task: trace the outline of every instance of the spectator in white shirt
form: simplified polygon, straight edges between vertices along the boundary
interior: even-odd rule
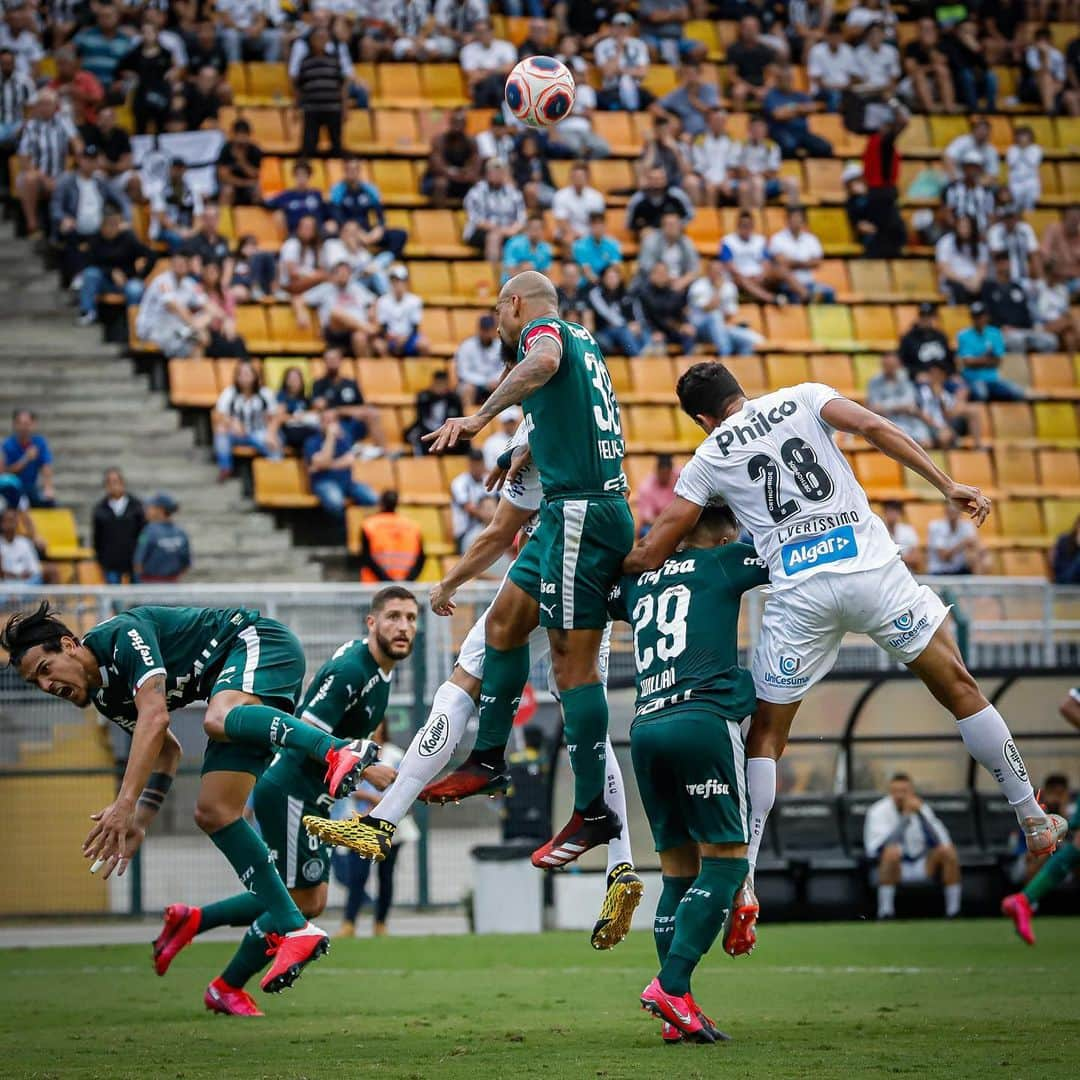
[[[458,552],[463,554],[475,538],[492,519],[497,501],[495,496],[486,489],[485,480],[487,472],[483,452],[477,448],[471,448],[468,455],[468,468],[453,479],[450,484],[452,528]]]
[[[987,245],[992,253],[1002,250],[1008,251],[1010,278],[1026,285],[1041,272],[1041,255],[1037,237],[1032,226],[1021,219],[1015,204],[1007,203],[1001,207],[1001,219],[989,228],[986,235]]]
[[[744,209],[762,208],[767,201],[785,197],[790,203],[798,198],[798,183],[792,177],[780,177],[781,153],[779,145],[767,137],[767,123],[763,116],[755,115],[750,119],[747,139],[740,144],[732,165],[736,175],[735,188],[739,205]]]
[[[815,281],[814,270],[820,266],[824,258],[824,251],[819,239],[807,229],[805,211],[799,207],[790,207],[787,212],[787,226],[769,238],[768,248],[773,260],[790,273],[790,286],[794,291],[792,298],[804,303],[810,302],[833,303],[835,299],[835,291],[829,286]]]
[[[948,831],[934,812],[917,794],[908,773],[896,772],[889,782],[889,793],[869,807],[864,823],[864,849],[868,858],[877,861],[877,917],[881,920],[895,918],[895,895],[898,884],[920,883],[939,877],[944,889],[946,917],[953,918],[960,913],[962,894],[960,862]]]
[[[39,555],[33,541],[27,536],[18,534],[19,512],[9,508],[0,515],[0,579],[18,582],[23,586],[43,584],[43,573]]]
[[[945,502],[945,517],[931,521],[928,526],[928,561],[927,572],[932,575],[970,575],[978,572],[983,557],[978,532],[974,524],[952,503]]]
[[[601,89],[597,99],[605,110],[620,109],[636,113],[651,104],[652,95],[640,85],[648,72],[650,60],[649,51],[645,43],[634,35],[635,19],[629,12],[619,12],[611,19],[611,35],[596,42],[593,55],[595,65],[601,76]]]
[[[549,149],[557,147],[568,156],[580,156],[596,159],[610,156],[611,150],[606,140],[593,130],[593,116],[598,107],[598,95],[588,81],[588,72],[577,67],[571,67],[575,85],[575,100],[570,114],[558,124],[549,137]]]
[[[864,42],[854,50],[855,67],[853,88],[862,95],[880,100],[888,98],[894,93],[901,74],[899,54],[893,45],[885,41],[885,32],[881,23],[876,22],[867,30]]]
[[[483,315],[479,318],[477,333],[460,343],[454,358],[457,377],[457,389],[465,408],[471,409],[485,401],[501,379],[505,367],[501,342],[497,335],[495,318],[491,315]]]
[[[790,272],[784,267],[773,261],[764,235],[754,232],[753,214],[745,210],[739,213],[736,231],[725,236],[721,243],[719,258],[725,265],[734,283],[739,290],[758,302],[776,303],[778,291],[791,288],[792,280]]]
[[[353,277],[376,295],[381,295],[389,290],[389,280],[384,269],[393,263],[393,253],[384,251],[375,256],[364,241],[360,224],[355,220],[348,220],[342,223],[339,236],[330,236],[325,239],[320,250],[318,265],[328,275],[334,266],[343,261],[349,263]]]
[[[169,269],[150,280],[145,288],[136,317],[136,332],[139,338],[156,344],[167,358],[201,356],[210,338],[209,331],[210,313],[206,311],[206,297],[198,283],[189,275],[190,261],[186,249],[178,249],[169,256]]]
[[[1071,312],[1068,278],[1062,269],[1055,262],[1047,261],[1043,276],[1034,281],[1034,295],[1032,305],[1034,317],[1040,329],[1056,335],[1062,352],[1075,352],[1080,346],[1080,330]]]
[[[700,260],[695,245],[685,234],[684,224],[680,215],[674,211],[662,214],[660,229],[649,231],[643,238],[639,252],[638,269],[639,278],[642,283],[646,280],[657,262],[663,262],[667,266],[671,279],[671,287],[679,292],[685,291],[698,274]]]
[[[963,168],[965,160],[969,155],[979,154],[981,173],[979,178],[981,183],[996,183],[1000,166],[1000,160],[998,152],[990,140],[991,127],[988,121],[982,117],[974,121],[971,132],[958,136],[950,142],[943,155],[947,170],[953,179],[960,179],[964,176]]]
[[[606,206],[604,196],[596,189],[589,185],[589,167],[585,161],[577,161],[571,166],[568,186],[558,189],[553,198],[552,211],[556,224],[556,240],[568,246],[575,240],[588,234],[591,215],[598,213],[603,214]]]
[[[897,500],[890,500],[883,504],[882,517],[891,538],[897,546],[902,560],[913,573],[922,573],[924,560],[921,543],[916,530],[905,519],[904,504]]]
[[[510,441],[513,437],[522,418],[521,411],[516,405],[503,411],[497,419],[499,430],[490,435],[484,442],[482,448],[485,467],[489,472],[497,466],[498,459],[507,448]]]
[[[695,139],[691,148],[691,164],[702,188],[704,205],[715,207],[723,203],[730,204],[736,200],[736,185],[732,167],[738,159],[739,144],[727,134],[728,113],[720,107],[710,110],[706,119],[706,131]]]
[[[281,28],[286,19],[279,0],[215,0],[215,19],[229,62],[254,61],[277,62],[281,59],[284,34]]]
[[[697,331],[698,340],[712,344],[720,356],[752,354],[759,337],[754,331],[729,321],[738,311],[738,290],[728,276],[725,265],[720,258],[710,260],[706,273],[691,284],[687,296],[687,311],[689,320]]]
[[[244,360],[237,363],[232,384],[223,390],[215,406],[212,418],[214,455],[219,468],[219,484],[232,475],[235,448],[248,447],[273,460],[281,459],[283,448],[274,423],[277,412],[277,401],[273,392],[262,384],[260,375],[250,361]]]
[[[507,75],[517,62],[517,52],[511,42],[495,38],[491,23],[486,19],[477,22],[474,28],[474,39],[462,47],[459,57],[459,62],[467,81],[474,106],[481,108],[501,108],[503,101],[503,93]]]
[[[884,31],[886,39],[891,41],[895,39],[895,29],[897,21],[897,16],[891,9],[886,0],[863,0],[863,2],[855,4],[848,10],[845,22],[849,29],[857,33],[873,25],[881,26]]]
[[[842,24],[838,18],[828,24],[825,39],[814,44],[807,53],[806,64],[810,92],[832,112],[839,112],[843,92],[852,84],[855,68],[855,56],[853,48],[843,40]]]
[[[978,233],[974,220],[966,215],[957,218],[954,230],[942,236],[935,246],[935,259],[941,290],[953,304],[968,304],[977,299],[989,269],[989,249]]]
[[[1051,115],[1062,110],[1067,71],[1064,55],[1053,44],[1051,32],[1049,26],[1042,26],[1036,31],[1034,42],[1025,51],[1023,57],[1023,69],[1018,90],[1021,101],[1039,106],[1042,112]]]
[[[1014,130],[1014,143],[1006,150],[1006,161],[1008,169],[1008,187],[1013,201],[1021,212],[1032,209],[1037,205],[1042,192],[1040,169],[1043,158],[1043,150],[1034,140],[1033,130],[1027,125],[1019,125]]]
[[[378,334],[372,342],[378,356],[409,357],[427,355],[429,343],[419,330],[423,315],[423,303],[420,297],[408,290],[409,274],[406,266],[398,265],[389,270],[390,291],[377,299],[375,305],[375,322],[378,328]]]
[[[317,220],[314,216],[305,214],[298,222],[294,235],[288,237],[282,245],[278,257],[278,283],[282,289],[293,295],[305,291],[326,280],[332,267],[320,268],[319,228]],[[352,262],[347,256],[342,256],[339,261]]]
[[[486,260],[494,265],[500,265],[502,250],[506,239],[523,231],[526,221],[526,209],[523,196],[509,179],[506,164],[501,159],[491,158],[485,163],[484,178],[470,189],[465,196],[464,207],[466,217],[463,238],[466,243],[484,252]]]
[[[349,355],[361,357],[369,355],[368,346],[377,329],[372,317],[373,294],[352,278],[349,263],[342,261],[332,268],[329,279],[292,298],[297,325],[302,329],[309,329],[311,322],[308,308],[316,308],[320,326],[327,344],[343,348]]]

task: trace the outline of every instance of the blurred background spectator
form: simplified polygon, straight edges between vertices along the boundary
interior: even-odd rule
[[[172,519],[180,508],[172,496],[165,492],[158,492],[147,502],[146,513],[147,522],[139,535],[133,557],[134,579],[141,584],[176,583],[192,566],[190,543],[187,533]]]
[[[399,493],[393,489],[382,492],[378,502],[378,511],[365,518],[361,526],[360,581],[365,582],[416,580],[422,572],[426,559],[421,529],[413,519],[398,512]]]
[[[637,491],[635,506],[639,529],[639,536],[645,535],[662,512],[675,498],[675,485],[682,470],[675,467],[672,454],[659,454],[656,459],[654,470],[643,480]]]
[[[463,341],[458,347],[454,356],[457,386],[461,404],[471,410],[483,403],[501,379],[504,369],[503,346],[496,332],[496,321],[493,315],[486,314],[480,316],[477,322],[477,332]],[[450,413],[446,415],[460,415],[460,413]]]
[[[1056,539],[1051,556],[1052,578],[1056,584],[1067,585],[1080,585],[1080,516],[1078,516],[1069,531],[1062,534]]]
[[[17,479],[23,495],[33,507],[46,507],[55,505],[55,493],[53,479],[53,456],[46,437],[37,432],[37,415],[30,409],[18,408],[13,411],[12,433],[4,441],[2,445],[4,472],[13,476]]]
[[[483,451],[474,447],[468,451],[468,467],[450,482],[452,529],[455,543],[459,553],[464,553],[475,538],[493,518],[497,498],[486,489],[485,480],[487,472]]]
[[[980,572],[983,554],[978,532],[973,523],[951,503],[945,502],[944,517],[930,521],[928,525],[927,560],[927,573],[934,575],[972,575]]]
[[[903,562],[915,573],[923,573],[924,563],[922,547],[916,530],[906,521],[903,503],[897,500],[889,500],[883,503],[881,515],[891,538],[899,550]]]
[[[40,585],[44,581],[42,565],[39,554],[33,542],[29,537],[18,532],[20,514],[16,510],[8,508],[0,512],[0,580],[18,582],[21,586]]]
[[[213,440],[215,457],[219,470],[219,481],[223,481],[233,474],[235,449],[242,447],[273,459],[281,458],[283,449],[277,437],[270,428],[270,421],[278,407],[272,392],[264,386],[257,368],[248,361],[239,361],[236,366],[232,383],[222,391],[213,413]]]
[[[117,585],[133,579],[133,561],[137,542],[147,519],[143,506],[139,499],[128,493],[122,471],[114,468],[106,471],[104,478],[104,495],[93,509],[92,526],[92,545],[98,562],[102,569],[107,584]]]
[[[406,433],[406,439],[413,448],[415,454],[422,455],[428,453],[428,446],[423,441],[423,437],[437,430],[450,417],[462,416],[464,412],[462,400],[456,391],[451,389],[448,371],[438,370],[432,374],[430,386],[417,393],[415,404],[416,420]],[[468,445],[462,442],[450,452],[464,453]]]

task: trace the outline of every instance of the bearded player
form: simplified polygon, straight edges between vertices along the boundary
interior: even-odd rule
[[[758,702],[748,737],[748,787],[752,812],[747,885],[735,909],[744,929],[729,951],[742,954],[752,949],[758,905],[753,893],[753,872],[765,822],[775,800],[776,762],[785,747],[792,721],[806,692],[831,670],[846,632],[864,633],[922,680],[936,700],[953,714],[967,751],[990,772],[1013,809],[1031,853],[1051,853],[1068,830],[1065,820],[1041,809],[1007,725],[968,671],[946,622],[947,610],[935,593],[914,580],[832,436],[837,431],[860,435],[876,449],[926,479],[947,500],[981,525],[990,510],[990,500],[978,489],[952,480],[899,427],[819,383],[806,383],[750,400],[723,363],[698,363],[683,373],[676,388],[682,408],[708,434],[676,483],[676,497],[624,563],[627,574],[658,568],[696,524],[704,506],[722,498],[752,535],[758,552],[768,565],[771,582],[752,668]]]
[[[393,669],[413,651],[419,605],[411,592],[400,586],[389,586],[375,593],[366,620],[367,637],[342,644],[314,676],[297,710],[301,721],[333,736],[364,739],[380,725],[388,705]],[[320,770],[299,753],[282,749],[254,788],[253,808],[263,838],[273,855],[278,872],[298,908],[309,920],[318,917],[326,907],[331,849],[308,834],[301,824],[304,815],[328,813],[334,802]],[[245,985],[266,964],[266,939],[260,921],[265,911],[257,896],[246,891],[200,908],[174,903],[165,909],[165,924],[153,947],[154,967],[163,976],[178,953],[198,935],[224,925],[249,927],[236,953],[220,976],[211,982],[203,998],[207,1009],[227,1015],[262,1016]],[[385,764],[373,764],[364,771],[364,779],[381,790],[392,782],[395,772]]]
[[[379,752],[375,743],[338,739],[292,715],[302,686],[306,661],[299,640],[283,624],[246,609],[139,606],[96,625],[80,640],[44,602],[34,611],[12,615],[0,633],[0,645],[25,681],[80,708],[90,705],[132,735],[129,754],[117,798],[98,814],[82,850],[94,869],[123,873],[172,786],[182,748],[169,729],[171,711],[202,699],[208,703],[202,724],[208,738],[194,820],[227,859],[245,888],[259,902],[263,952],[274,960],[261,985],[267,993],[289,988],[307,964],[328,951],[328,935],[303,916],[274,867],[267,846],[242,816],[250,793],[273,753],[285,749],[312,761],[331,795],[348,794]]]
[[[396,827],[418,797],[427,802],[444,802],[457,797],[455,780],[431,783],[449,763],[480,700],[485,654],[485,629],[490,606],[469,631],[449,679],[436,690],[428,719],[400,761],[395,782],[369,814],[350,821],[332,821],[323,816],[303,819],[310,832],[333,843],[342,844],[368,857],[383,859],[390,848]],[[457,588],[488,570],[521,533],[524,542],[518,560],[536,560],[539,552],[531,538],[538,524],[542,493],[536,466],[522,454],[529,444],[522,424],[500,461],[492,485],[507,476],[493,519],[430,594],[434,613],[448,617],[455,609],[453,598]],[[608,842],[607,885],[602,908],[590,938],[596,949],[609,949],[625,938],[644,887],[634,870],[626,817],[625,792],[620,768],[608,738],[605,753],[605,800],[622,822],[619,833]],[[537,626],[529,636],[529,670],[549,657],[547,633]],[[598,660],[601,677],[606,687],[609,635],[605,632]],[[504,791],[510,778],[500,773],[490,776],[484,792]],[[519,455],[510,476],[512,455]]]

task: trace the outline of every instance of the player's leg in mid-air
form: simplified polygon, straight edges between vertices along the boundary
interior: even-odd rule
[[[690,986],[693,973],[728,921],[747,872],[748,811],[745,787],[745,753],[739,725],[705,708],[661,712],[637,721],[631,731],[631,751],[639,789],[661,863],[662,889],[654,917],[654,936],[660,971],[640,996],[642,1006],[664,1021],[663,1040],[713,1043],[727,1038],[697,1005]]]
[[[1061,845],[1040,868],[1022,890],[1005,898],[1001,906],[1002,913],[1012,919],[1018,935],[1029,945],[1035,944],[1033,918],[1039,902],[1043,897],[1063,883],[1070,875],[1080,869],[1080,806],[1069,822],[1069,828],[1074,832],[1070,843]],[[1069,723],[1080,730],[1080,688],[1073,688],[1060,707],[1060,712]]]

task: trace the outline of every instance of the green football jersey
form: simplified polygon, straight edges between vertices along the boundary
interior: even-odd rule
[[[670,557],[659,569],[636,575],[625,575],[610,593],[609,608],[612,618],[630,623],[633,628],[637,696],[634,723],[665,710],[707,704],[728,719],[740,721],[755,707],[755,694],[751,673],[738,666],[738,622],[742,593],[769,580],[766,566],[749,544],[732,543],[709,549],[686,549]]]
[[[561,341],[562,353],[559,369],[546,384],[527,397],[522,405],[532,456],[538,470],[546,499],[623,492],[627,486],[622,465],[625,450],[619,407],[602,352],[586,328],[550,316],[531,321],[521,332],[518,349],[518,362],[539,338],[547,336]]]
[[[82,639],[99,662],[104,685],[92,694],[92,702],[100,713],[131,733],[137,719],[134,695],[147,679],[157,674],[165,675],[167,706],[170,711],[203,699],[218,679],[223,661],[241,633],[260,619],[255,610],[156,606],[134,607],[95,626]]]
[[[339,738],[366,738],[381,722],[388,704],[392,674],[383,672],[370,652],[367,638],[345,642],[315,674],[297,710],[299,718]],[[264,777],[295,797],[314,802],[326,794],[325,764],[312,762],[307,756],[296,751],[284,750],[277,755]]]

